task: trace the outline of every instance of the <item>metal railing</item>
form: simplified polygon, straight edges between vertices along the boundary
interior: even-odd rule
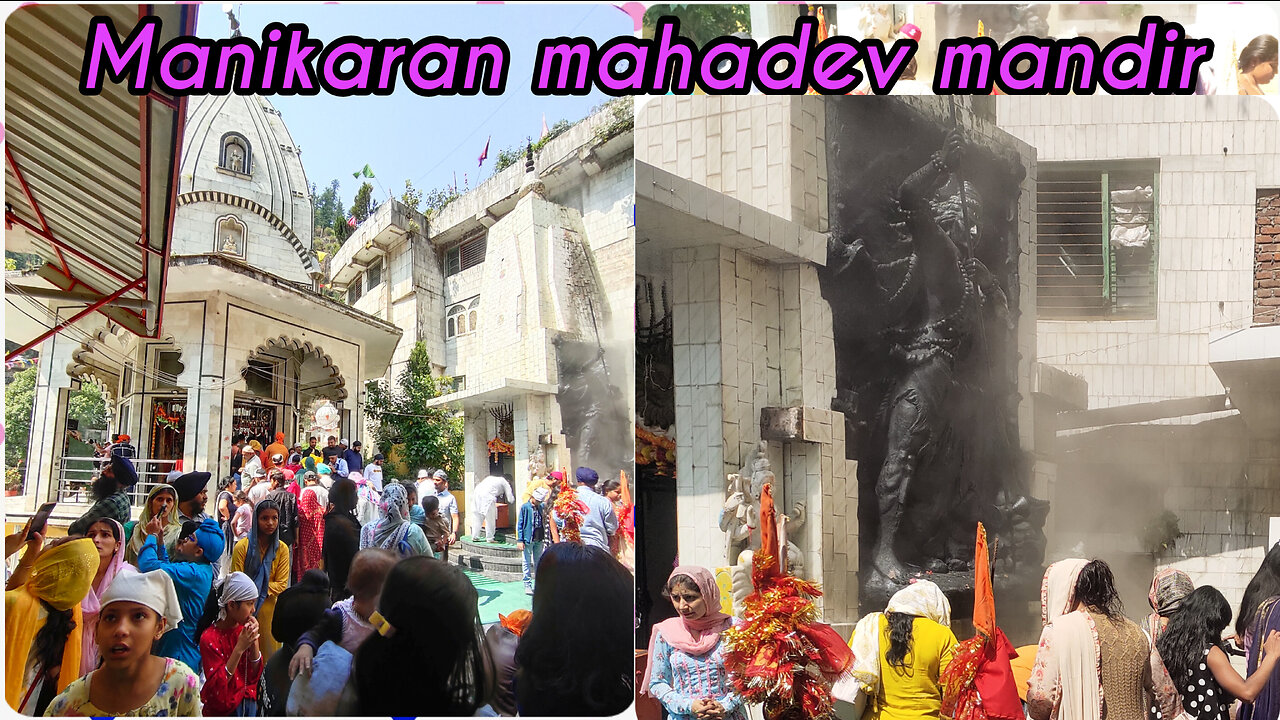
[[[90,504],[94,501],[90,493],[93,481],[97,476],[100,468],[108,462],[108,458],[96,457],[69,457],[63,456],[59,471],[56,500],[61,503],[81,503]],[[148,494],[154,487],[165,483],[166,476],[179,461],[137,458],[129,458],[138,472],[139,481],[127,491],[132,505],[141,506],[145,501]]]

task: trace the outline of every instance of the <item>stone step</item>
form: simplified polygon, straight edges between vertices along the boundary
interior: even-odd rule
[[[465,551],[459,552],[455,549],[450,552],[450,562],[470,570],[481,573],[487,577],[502,582],[518,582],[522,580],[522,560],[518,558],[513,561],[508,559],[498,558],[471,553]]]
[[[459,545],[461,551],[470,554],[505,559],[513,558],[519,564],[523,553],[514,542],[497,543],[493,544],[486,542],[474,542],[469,539],[463,539]],[[498,532],[500,538],[508,539],[515,536],[504,536]]]

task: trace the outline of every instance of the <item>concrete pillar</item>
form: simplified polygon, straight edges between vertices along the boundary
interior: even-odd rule
[[[728,559],[723,535],[715,522],[724,499],[725,476],[724,417],[721,380],[721,292],[721,258],[729,252],[715,245],[705,245],[697,248],[676,250],[673,255],[672,309],[674,316],[673,352],[676,411],[676,441],[682,450],[677,457],[677,493],[678,543],[680,562],[714,568],[724,566]]]

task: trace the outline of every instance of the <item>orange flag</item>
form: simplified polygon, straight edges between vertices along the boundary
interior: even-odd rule
[[[975,552],[975,581],[973,623],[976,630],[988,638],[994,638],[996,634],[995,605],[986,533],[983,524],[978,522]]]
[[[760,505],[760,518],[761,544],[753,562],[753,579],[757,588],[761,587],[759,581],[767,578],[776,577],[781,574],[779,566],[779,541],[774,503],[771,484],[767,483],[762,487]]]

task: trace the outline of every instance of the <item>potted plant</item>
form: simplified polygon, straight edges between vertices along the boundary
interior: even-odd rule
[[[23,474],[17,467],[5,467],[5,497],[21,495],[23,487]]]

